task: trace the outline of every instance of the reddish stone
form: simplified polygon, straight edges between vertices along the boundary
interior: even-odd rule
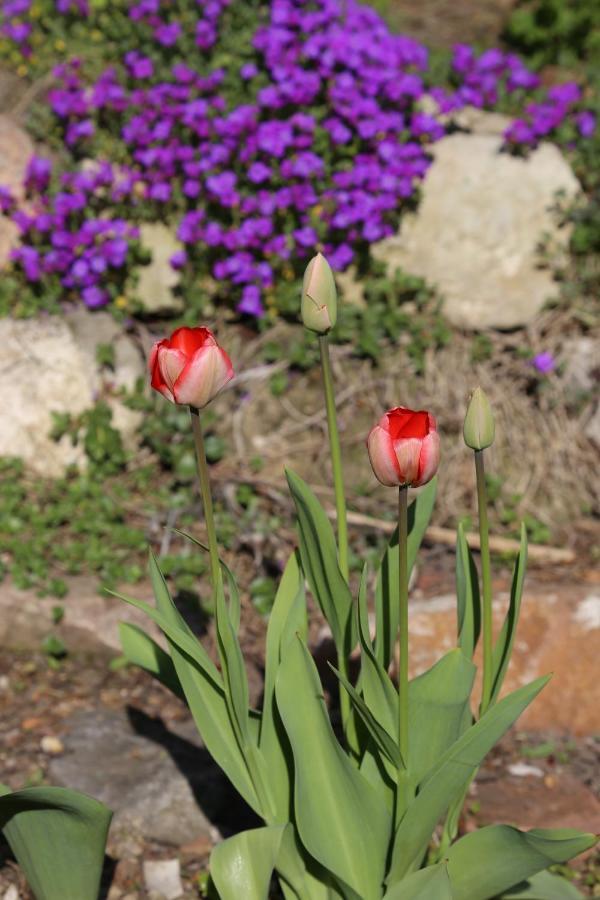
[[[504,694],[545,674],[554,673],[551,681],[520,718],[519,726],[533,730],[568,731],[576,736],[600,732],[600,705],[597,700],[597,686],[600,680],[600,670],[598,606],[600,598],[591,595],[589,587],[560,585],[553,589],[540,585],[526,585],[511,664],[505,683]],[[411,603],[410,620],[410,660],[413,675],[428,669],[443,653],[456,646],[456,607],[453,593]],[[508,601],[508,593],[498,593],[494,608],[494,635],[500,630]],[[480,670],[474,693],[478,697],[481,674]],[[475,659],[481,670],[481,645]]]

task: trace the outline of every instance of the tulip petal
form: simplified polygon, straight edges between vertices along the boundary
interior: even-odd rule
[[[164,340],[155,343],[152,348],[149,363],[149,367],[151,374],[151,384],[152,388],[163,395],[171,402],[175,403],[173,393],[165,382],[161,372],[159,361],[159,353],[162,347],[167,346],[168,342]]]
[[[160,347],[158,351],[158,363],[164,382],[169,389],[173,392],[175,383],[186,365],[187,359],[182,351],[174,349],[170,349],[167,347]]]
[[[400,482],[400,471],[390,435],[387,429],[378,424],[371,431],[368,437],[367,445],[370,461],[375,475],[380,482],[387,486],[397,486]],[[387,424],[386,416],[381,421],[385,419]]]
[[[393,446],[399,467],[401,484],[413,485],[418,480],[420,455],[423,442],[422,438],[402,438],[393,442]]]
[[[216,345],[216,341],[211,331],[205,327],[198,327],[192,328],[183,326],[174,331],[168,341],[170,349],[181,350],[188,359],[200,349],[207,344]]]
[[[225,385],[234,376],[233,367],[227,354],[215,343],[208,343],[197,351],[181,372],[174,387],[174,394],[177,403],[190,405],[202,409]]]
[[[420,456],[418,477],[417,481],[413,482],[413,486],[420,486],[425,484],[431,480],[435,474],[438,468],[440,459],[440,441],[438,431],[431,431],[422,443]]]

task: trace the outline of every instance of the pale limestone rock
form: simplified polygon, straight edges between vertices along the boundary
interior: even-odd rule
[[[77,415],[92,406],[102,385],[103,376],[95,358],[97,344],[110,343],[115,349],[115,371],[107,377],[115,391],[121,387],[132,388],[136,378],[146,372],[143,358],[129,337],[124,334],[108,313],[90,313],[82,308],[64,318],[44,316],[24,320],[0,319],[0,344],[3,350],[0,366],[0,395],[4,399],[0,408],[0,455],[21,457],[30,470],[43,476],[58,477],[69,464],[85,465],[85,458],[81,446],[73,447],[68,435],[56,443],[49,437],[53,411]],[[122,433],[126,445],[132,446],[140,415],[127,409],[117,397],[111,397],[109,402],[113,410],[113,423]]]
[[[180,275],[169,263],[169,258],[183,247],[168,227],[160,223],[141,224],[140,231],[140,241],[143,248],[151,253],[152,259],[149,265],[140,268],[137,294],[146,311],[153,314],[181,312],[183,305],[182,299],[176,296],[174,290],[180,282]]]
[[[183,895],[183,888],[180,875],[180,864],[178,858],[168,860],[145,860],[143,864],[143,871],[145,884],[148,891],[165,900],[176,900]]]
[[[14,122],[9,116],[0,115],[0,185],[9,188],[17,200],[21,200],[23,196],[23,180],[27,164],[34,150],[33,145],[27,133]],[[0,214],[0,270],[5,266],[9,259],[10,252],[17,242],[17,229],[8,217]]]
[[[470,329],[519,327],[531,321],[556,290],[550,270],[540,267],[538,244],[546,235],[558,250],[565,248],[569,233],[567,228],[559,229],[553,209],[558,191],[567,202],[578,194],[579,184],[560,151],[552,144],[543,144],[524,159],[501,152],[502,138],[494,133],[481,133],[481,122],[476,134],[455,133],[434,145],[434,161],[424,181],[422,199],[417,212],[404,220],[398,234],[372,247],[373,255],[391,266],[422,277],[438,288],[445,300],[444,313],[454,325]]]

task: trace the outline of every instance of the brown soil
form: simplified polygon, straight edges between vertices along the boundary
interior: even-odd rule
[[[471,43],[485,47],[497,43],[503,27],[513,6],[515,0],[457,0],[451,4],[446,0],[381,0],[375,4],[385,15],[395,29],[410,35],[429,46],[450,48],[454,43]]]

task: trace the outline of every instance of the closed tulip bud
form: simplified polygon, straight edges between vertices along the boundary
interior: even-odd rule
[[[421,486],[430,481],[437,472],[440,458],[440,444],[435,418],[426,411],[415,411],[400,407],[387,411],[369,434],[367,444],[370,461],[375,475],[380,482],[387,486]]]
[[[182,327],[175,330],[170,338],[159,341],[152,348],[149,364],[151,375],[151,386],[173,403],[187,405],[200,409],[207,405],[234,375],[232,364],[228,355],[218,344],[210,329],[202,327],[191,328]]]
[[[482,450],[488,447],[493,443],[495,434],[495,425],[492,410],[488,399],[481,387],[477,387],[471,397],[464,421],[463,430],[464,440],[467,446],[474,450]]]
[[[301,314],[304,326],[319,334],[325,334],[335,325],[337,317],[337,292],[333,273],[329,264],[322,254],[318,253],[309,263],[304,275],[301,304]]]

